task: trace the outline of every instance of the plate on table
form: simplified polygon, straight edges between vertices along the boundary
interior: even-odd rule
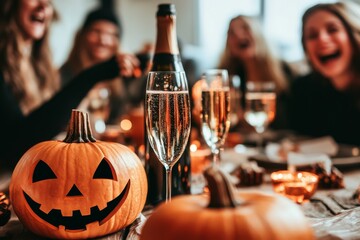
[[[333,165],[338,168],[344,169],[346,168],[360,166],[360,147],[348,145],[338,144],[338,148],[337,153],[330,157]],[[254,155],[248,158],[257,162],[261,166],[265,168],[274,169],[287,169],[287,165],[288,165],[286,160],[276,159],[273,158],[264,153],[260,154]]]

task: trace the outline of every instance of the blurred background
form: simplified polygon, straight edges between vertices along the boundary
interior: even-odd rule
[[[301,17],[305,9],[312,5],[322,2],[335,2],[320,0],[203,0],[76,0],[52,0],[61,18],[53,26],[51,34],[51,44],[55,62],[59,67],[63,63],[70,50],[75,32],[82,23],[87,12],[99,5],[115,10],[121,20],[124,32],[121,41],[121,47],[122,51],[133,53],[138,51],[148,43],[154,43],[156,31],[155,15],[158,3],[175,3],[177,11],[177,33],[182,42],[183,48],[182,56],[197,61],[199,71],[208,68],[215,67],[225,43],[228,24],[231,18],[237,15],[242,14],[257,16],[263,24],[263,28],[267,38],[280,57],[296,66],[302,67],[303,54],[300,41],[300,25]]]

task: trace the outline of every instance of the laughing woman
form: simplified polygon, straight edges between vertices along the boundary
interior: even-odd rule
[[[54,17],[54,9],[50,0],[1,0],[0,6],[0,117],[1,134],[0,151],[0,170],[7,168],[11,170],[25,151],[33,145],[41,141],[50,140],[66,127],[72,109],[77,107],[80,102],[94,85],[104,79],[112,79],[120,73],[127,74],[132,74],[131,70],[124,69],[119,60],[114,57],[78,74],[64,89],[59,90],[60,83],[58,74],[53,65],[48,43],[48,33],[50,25]]]
[[[262,30],[261,25],[256,18],[248,16],[240,15],[231,19],[228,30],[225,48],[219,63],[217,67],[227,69],[230,75],[238,75],[241,80],[242,104],[244,107],[245,99],[246,83],[250,80],[256,82],[270,81],[274,83],[277,96],[277,108],[274,122],[270,126],[271,128],[280,129],[288,128],[287,116],[288,87],[294,76],[294,74],[288,65],[274,54],[272,49],[268,43]]]
[[[329,4],[318,4],[308,9],[304,14],[302,20],[302,43],[307,58],[313,69],[312,73],[295,81],[292,90],[293,98],[291,106],[291,121],[292,127],[300,133],[316,137],[320,136],[329,135],[333,137],[337,142],[358,145],[360,145],[360,28],[360,7],[349,1]]]

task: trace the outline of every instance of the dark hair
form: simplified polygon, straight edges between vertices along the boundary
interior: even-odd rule
[[[88,13],[85,18],[83,25],[77,32],[74,40],[72,48],[68,57],[62,68],[67,68],[71,70],[75,75],[81,71],[85,68],[89,67],[89,63],[87,55],[87,47],[88,46],[84,45],[86,35],[90,27],[94,22],[104,20],[110,22],[114,24],[118,27],[118,36],[119,40],[121,39],[122,31],[121,25],[119,20],[114,12],[102,8],[98,8]]]
[[[335,3],[327,3],[317,4],[307,9],[303,15],[302,20],[302,36],[301,40],[304,51],[306,53],[304,30],[305,25],[309,17],[314,13],[320,10],[326,11],[332,14],[338,18],[344,26],[349,37],[353,50],[352,69],[360,76],[360,71],[358,67],[360,64],[360,8],[357,4],[349,2],[337,2]]]
[[[119,37],[123,36],[122,35],[122,27],[121,23],[119,19],[113,11],[102,8],[100,8],[92,11],[86,16],[82,29],[86,29],[87,28],[94,22],[102,20],[110,22],[114,24],[118,27]]]

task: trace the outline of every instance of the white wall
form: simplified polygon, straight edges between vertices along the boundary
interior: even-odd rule
[[[253,15],[260,15],[260,0],[200,0],[199,8],[200,8],[199,14],[200,24],[199,28],[200,32],[200,42],[202,59],[201,66],[203,69],[216,67],[219,60],[219,57],[225,46],[226,36],[230,20],[234,17],[240,14]]]
[[[154,42],[156,35],[156,14],[158,3],[174,3],[176,8],[177,20],[177,32],[179,37],[185,42],[189,44],[196,44],[198,36],[197,35],[197,4],[198,0],[119,0],[117,3],[117,10],[121,17],[124,27],[124,36],[122,40],[123,49],[129,51],[135,51],[139,49],[144,42]]]
[[[206,68],[215,67],[225,43],[226,33],[230,19],[239,14],[256,15],[260,13],[260,0],[115,0],[115,9],[121,19],[124,30],[122,41],[122,50],[128,52],[137,52],[145,42],[155,42],[156,28],[155,16],[158,3],[174,3],[177,10],[177,33],[185,45],[183,55],[192,57],[198,60],[201,72]],[[295,61],[301,60],[303,56],[300,40],[300,19],[303,11],[309,6],[319,2],[333,2],[333,0],[265,0],[264,33],[273,46],[280,48],[280,53],[286,60]],[[52,0],[61,17],[59,22],[55,23],[52,29],[51,42],[55,63],[59,66],[64,62],[72,45],[75,32],[82,23],[87,12],[99,4],[99,0]]]
[[[124,30],[121,47],[123,51],[130,52],[135,52],[140,49],[145,42],[154,42],[156,34],[156,19],[155,17],[158,3],[174,3],[177,11],[177,28],[178,36],[187,44],[197,44],[198,40],[197,19],[197,6],[198,0],[117,0],[115,6],[115,10],[118,14],[123,26]],[[52,0],[60,16],[60,20],[53,25],[51,32],[51,45],[54,57],[55,64],[59,66],[64,62],[68,55],[73,42],[74,36],[77,30],[82,24],[87,12],[94,8],[99,4],[99,0]]]
[[[98,0],[52,0],[55,8],[59,14],[60,18],[57,22],[54,23],[51,30],[50,42],[54,59],[56,65],[59,66],[64,62],[67,57],[72,46],[74,36],[76,31],[82,24],[87,12],[94,8],[98,5]]]

